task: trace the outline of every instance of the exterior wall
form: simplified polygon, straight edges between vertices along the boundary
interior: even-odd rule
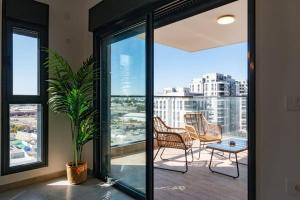
[[[243,81],[238,81],[239,91],[240,95],[243,96],[247,96],[248,94],[248,85],[247,81],[241,80]]]
[[[199,79],[193,79],[189,87],[190,87],[191,92],[195,94],[202,94],[203,96],[204,90],[204,83],[202,78],[197,78]]]
[[[192,80],[189,86],[191,93],[199,95],[210,96],[239,96],[240,94],[240,89],[239,82],[234,80],[231,76],[218,73],[208,73],[210,74],[205,74],[199,78],[196,78]]]
[[[240,125],[239,125],[240,127],[240,131],[244,132],[245,131],[247,130],[247,99],[245,98],[241,98],[240,101],[239,105],[240,113],[240,121],[239,119]]]

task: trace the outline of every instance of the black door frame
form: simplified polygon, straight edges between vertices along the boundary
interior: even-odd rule
[[[111,28],[103,30],[94,35],[94,56],[97,60],[96,69],[100,69],[100,79],[94,82],[96,98],[94,104],[99,111],[101,111],[95,120],[95,123],[99,124],[99,130],[102,132],[96,136],[94,140],[94,173],[99,179],[105,180],[108,172],[108,164],[110,161],[110,147],[107,143],[109,140],[109,131],[108,126],[98,122],[108,122],[109,118],[106,113],[109,111],[109,99],[103,97],[109,96],[108,86],[109,74],[106,65],[106,60],[101,58],[101,54],[103,58],[107,57],[105,48],[107,45],[105,42],[105,38],[111,35],[116,35],[121,32],[142,22],[145,24],[146,35],[146,39],[145,43],[148,48],[145,49],[146,53],[146,114],[146,157],[146,194],[144,194],[132,187],[131,187],[119,181],[113,185],[120,190],[128,194],[136,199],[152,199],[153,177],[152,178],[153,171],[152,162],[153,154],[152,150],[153,146],[152,129],[153,95],[152,93],[153,89],[153,82],[148,80],[153,80],[153,47],[152,49],[153,41],[153,32],[152,13],[147,13],[149,14],[136,15],[129,17],[124,23],[116,24]]]
[[[154,29],[171,23],[212,9],[234,1],[236,0],[221,0],[209,1],[211,0],[196,1],[188,0],[174,1],[170,4],[170,0],[165,0],[147,7],[143,10],[139,10],[122,17],[121,20],[116,20],[105,26],[97,28],[94,32],[94,56],[97,61],[96,68],[100,70],[100,76],[107,75],[107,72],[103,66],[103,61],[100,56],[103,50],[102,38],[108,35],[121,30],[133,24],[139,16],[146,16],[147,21],[146,30],[146,60],[147,64],[146,71],[147,75],[150,79],[147,80],[146,89],[146,113],[146,129],[152,131],[153,101],[153,70],[153,55]],[[256,200],[256,144],[255,129],[256,131],[255,104],[256,99],[255,92],[255,0],[248,0],[248,113],[248,144],[249,148],[248,153],[248,200]],[[99,111],[99,116],[95,119],[95,123],[99,124],[99,133],[94,140],[94,172],[96,177],[105,180],[105,171],[103,164],[107,159],[107,154],[105,153],[108,149],[107,145],[103,144],[103,138],[107,132],[99,123],[101,119],[101,108],[108,103],[100,96],[107,94],[107,91],[100,89],[106,87],[100,80],[95,82],[95,93],[96,95],[95,106]],[[153,199],[153,181],[153,138],[152,134],[147,134],[146,138],[147,142],[146,149],[147,153],[146,170],[146,196],[124,185],[116,185],[116,187],[137,199]],[[173,9],[179,2],[194,2],[189,6]],[[146,15],[142,13],[148,13]]]

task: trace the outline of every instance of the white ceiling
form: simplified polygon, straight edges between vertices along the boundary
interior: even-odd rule
[[[160,28],[155,30],[155,42],[166,45],[171,47],[180,49],[185,51],[192,52],[228,45],[247,41],[247,0],[240,0],[221,7],[194,16],[174,23]],[[236,16],[236,20],[233,24],[227,25],[219,25],[216,20],[221,16],[229,14]]]

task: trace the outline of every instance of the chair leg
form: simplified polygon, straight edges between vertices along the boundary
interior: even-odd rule
[[[198,160],[200,160],[201,148],[201,141],[199,140],[200,143],[199,148],[199,153]]]
[[[181,173],[186,173],[188,170],[188,164],[187,155],[187,151],[185,148],[185,171]]]
[[[161,149],[161,147],[159,147],[153,159],[153,162],[155,160],[158,154]]]
[[[154,168],[164,170],[170,171],[183,173],[183,174],[187,172],[188,170],[188,162],[187,158],[188,154],[186,153],[188,153],[185,149],[185,169],[184,171],[172,169],[165,168],[159,167],[154,166]],[[154,161],[156,157],[161,149],[161,146],[156,153],[155,157],[154,155]],[[161,154],[162,155],[164,151],[166,148],[164,148]],[[193,155],[192,158],[193,160]]]
[[[194,162],[193,149],[191,148],[192,161],[193,162]]]
[[[186,152],[189,153],[190,153],[192,157],[192,160],[187,162],[191,163],[194,162],[194,157],[193,152],[194,154],[193,149],[192,147],[191,149]]]
[[[162,158],[162,156],[166,148],[164,148],[160,155],[161,160],[169,160],[167,159]]]

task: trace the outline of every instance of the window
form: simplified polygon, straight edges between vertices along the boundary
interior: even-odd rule
[[[6,20],[6,38],[3,49],[5,55],[4,59],[3,78],[2,86],[6,86],[2,93],[3,102],[2,107],[3,112],[2,140],[2,174],[9,174],[32,169],[47,166],[47,140],[48,129],[47,120],[48,116],[47,95],[47,85],[46,81],[48,74],[43,64],[45,61],[47,54],[43,49],[48,48],[48,28],[43,26],[17,22],[13,20]]]
[[[13,76],[13,95],[38,95],[39,91],[38,86],[38,60],[39,62],[38,55],[39,55],[38,50],[38,45],[39,47],[38,41],[39,41],[38,37],[38,33],[34,32],[26,32],[22,30],[18,30],[17,28],[13,30],[13,39],[12,37],[13,45],[12,49],[13,51],[13,62],[12,66]]]

